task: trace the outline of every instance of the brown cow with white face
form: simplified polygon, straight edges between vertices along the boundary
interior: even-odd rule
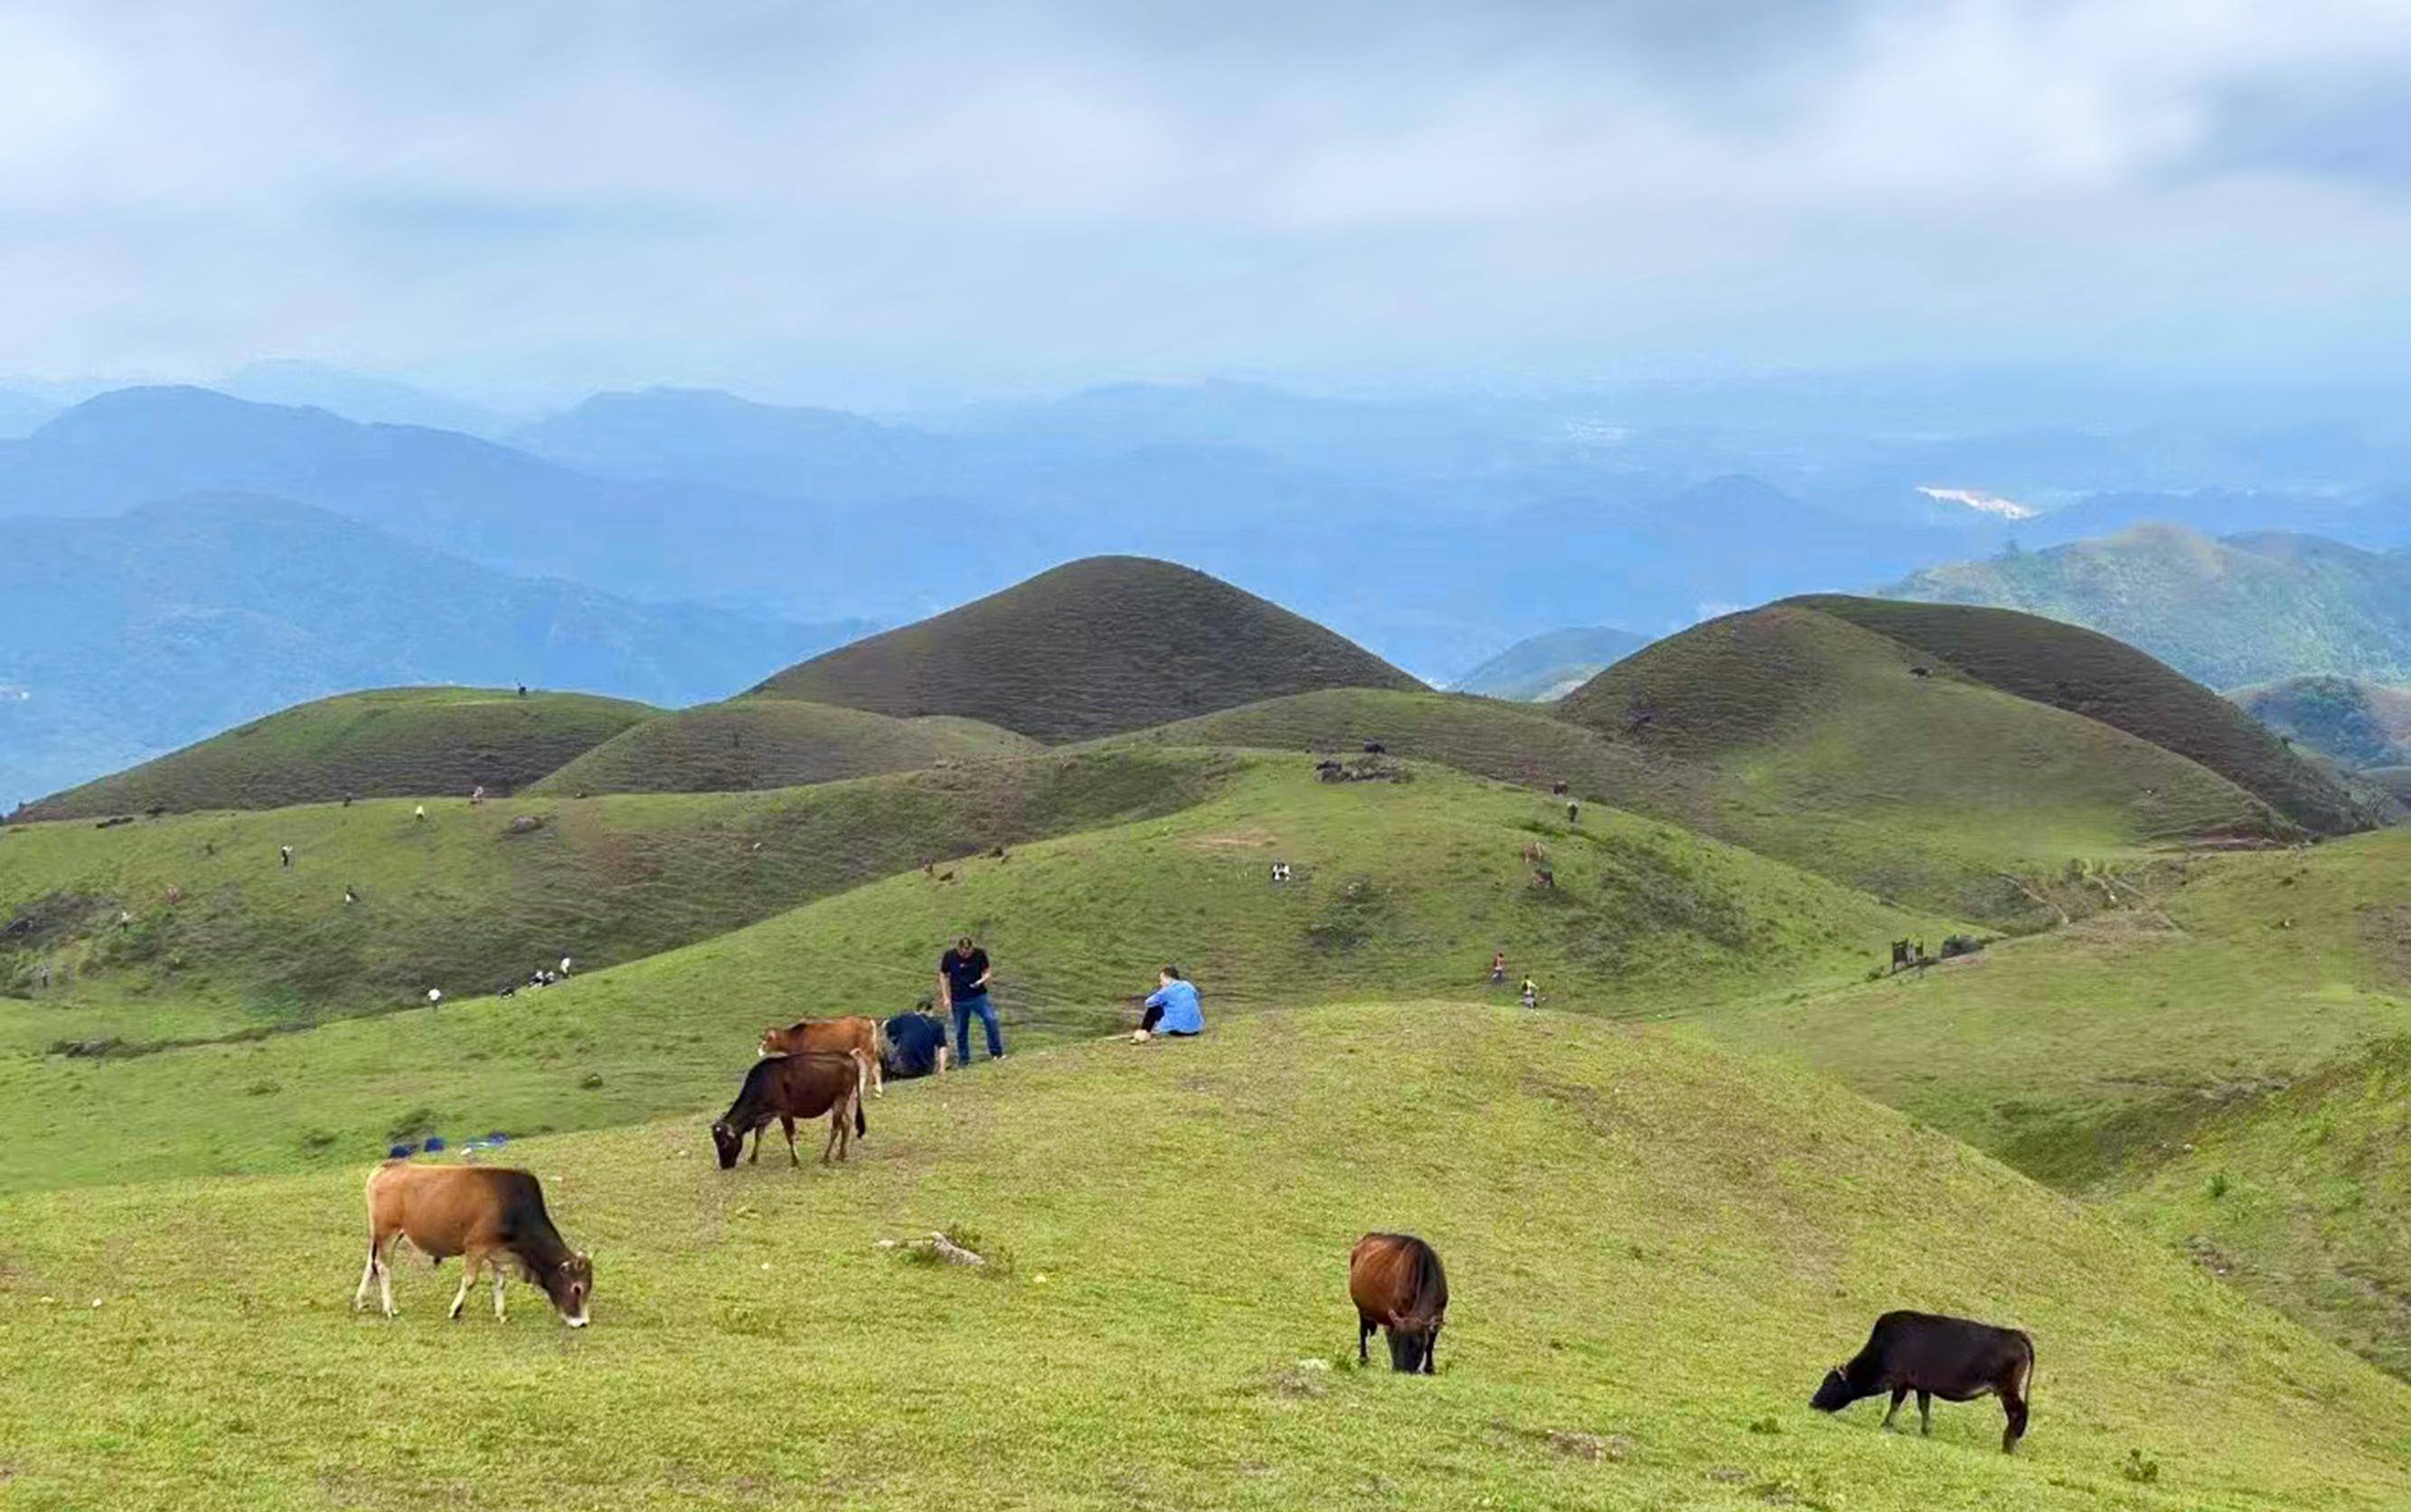
[[[855,1057],[864,1089],[884,1097],[884,1061],[887,1049],[882,1022],[867,1016],[847,1016],[822,1020],[803,1019],[784,1027],[766,1027],[756,1050],[760,1056],[826,1053],[851,1054]]]
[[[436,1261],[457,1255],[463,1258],[463,1276],[447,1316],[457,1320],[481,1269],[491,1271],[496,1320],[505,1318],[504,1287],[512,1272],[543,1289],[569,1328],[586,1327],[593,1270],[588,1255],[569,1249],[550,1221],[537,1178],[524,1170],[426,1165],[397,1158],[381,1163],[368,1177],[366,1194],[370,1228],[368,1262],[355,1298],[356,1311],[366,1307],[372,1281],[379,1285],[385,1316],[396,1316],[390,1283],[390,1251],[399,1238]]]

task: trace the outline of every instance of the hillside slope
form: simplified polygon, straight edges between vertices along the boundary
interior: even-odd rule
[[[979,720],[1050,743],[1087,738],[1168,721],[1283,694],[1330,687],[1421,688],[1417,681],[1326,629],[1200,572],[1144,558],[1101,557],[1067,563],[984,600],[830,652],[768,678],[758,692],[868,709],[902,718],[949,714]]]
[[[596,1257],[595,1326],[572,1334],[517,1287],[510,1323],[440,1321],[451,1276],[400,1267],[397,1320],[350,1316],[362,1160],[278,1180],[195,1184],[166,1212],[150,1186],[0,1200],[0,1425],[16,1494],[39,1505],[321,1507],[331,1494],[416,1505],[474,1489],[481,1507],[788,1505],[831,1495],[865,1507],[1045,1506],[1702,1508],[1843,1507],[1864,1511],[2377,1512],[2411,1498],[2400,1449],[2411,1391],[1961,1146],[1829,1086],[1666,1036],[1500,1010],[1411,1004],[1352,1006],[1222,1023],[1191,1045],[1086,1044],[876,1100],[856,1161],[840,1170],[711,1169],[704,1128],[725,1088],[696,1096],[661,1125],[524,1145],[565,1234]],[[1932,1441],[1878,1432],[1877,1403],[1828,1419],[1805,1405],[1816,1380],[1887,1307],[1969,1313],[2030,1330],[2040,1359],[2033,1431],[2017,1457],[2000,1455],[1993,1404],[1937,1405]],[[1343,1269],[1353,1238],[1380,1227],[1426,1234],[1447,1261],[1453,1300],[1433,1378],[1357,1371]],[[1009,1266],[980,1272],[908,1263],[878,1244],[954,1224]]]
[[[944,762],[1025,755],[1044,749],[1022,735],[973,720],[943,717],[900,720],[866,711],[788,699],[754,696],[678,711],[640,723],[571,761],[530,790],[538,793],[732,792],[796,786],[932,766]]]
[[[860,886],[751,924],[509,1000],[475,998],[484,981],[447,981],[445,1004],[262,1039],[95,1059],[0,1057],[0,1105],[43,1110],[37,1124],[0,1138],[0,1188],[193,1172],[279,1170],[382,1151],[388,1129],[416,1114],[526,1133],[650,1118],[716,1094],[766,1024],[814,1012],[897,1012],[930,992],[935,953],[956,934],[973,932],[992,953],[1006,1031],[1019,1050],[1133,1023],[1130,1003],[1167,960],[1193,974],[1212,1015],[1378,992],[1473,1002],[1512,999],[1513,987],[1485,981],[1493,951],[1538,980],[1547,1004],[1596,1013],[1661,1014],[1754,994],[1830,986],[1861,976],[1889,938],[1950,929],[1949,921],[1904,913],[1815,877],[1675,829],[1600,809],[1570,827],[1547,800],[1430,767],[1408,768],[1409,780],[1323,785],[1295,763],[1252,760],[1206,802]],[[599,911],[623,940],[667,932],[650,909],[679,907],[676,888],[626,889],[586,902],[575,873],[515,894],[465,883],[371,894],[401,923],[373,925],[426,952],[488,913]],[[1045,765],[1037,761],[801,790],[781,850],[831,845],[811,804],[851,792],[885,812],[913,786]],[[329,897],[309,936],[295,926],[245,947],[300,951],[290,969],[355,959],[349,938],[372,922]],[[38,997],[20,1006],[0,998],[0,1024],[19,1044],[75,1022]],[[1519,850],[1535,839],[1549,846],[1557,886],[1532,887]],[[151,1110],[139,1145],[97,1133],[136,1101]],[[265,1086],[258,1098],[194,1102],[171,1091],[196,1084]],[[707,800],[661,797],[592,801],[673,813]],[[501,842],[458,822],[452,844],[490,850]],[[752,853],[739,836],[691,826],[741,858]],[[238,957],[193,939],[180,953],[194,961]],[[1079,758],[1110,774],[1135,759]],[[1292,880],[1271,881],[1272,860],[1290,862]],[[1134,764],[1177,767],[1182,752]],[[281,882],[268,860],[256,886]]]
[[[2108,537],[1922,570],[1885,591],[1894,597],[2017,609],[2101,631],[2150,653],[2199,681],[2221,690],[2314,672],[2411,682],[2411,558],[2368,551],[2314,536],[2264,532],[2215,539],[2181,526],[2147,523]]]
[[[2228,696],[2258,722],[2350,769],[2411,765],[2411,690],[2349,677],[2313,674],[2240,689]]]
[[[2328,773],[2296,756],[2232,705],[2132,647],[2095,632],[2016,611],[1819,594],[1793,602],[1845,619],[1947,662],[1961,673],[2009,693],[2098,720],[2199,763],[2257,796],[2287,819],[2316,833],[2338,834],[2367,827],[2378,819]]]
[[[1453,684],[1454,691],[1520,701],[1545,701],[1563,696],[1608,666],[1647,645],[1648,637],[1626,631],[1603,627],[1555,631],[1525,639],[1472,669]]]
[[[158,808],[179,813],[213,809],[268,809],[359,797],[464,795],[478,785],[506,794],[657,714],[646,705],[577,693],[533,692],[522,698],[511,689],[426,687],[385,689],[340,695],[281,711],[113,776],[41,799],[10,817],[20,822],[137,814]]]
[[[2403,1135],[2411,1123],[2411,1038],[2381,1042],[2292,1085],[2231,1108],[2195,1131],[2181,1154],[2122,1185],[2111,1210],[2244,1290],[2399,1375],[2411,1374],[2411,1235],[2402,1216],[2411,1203],[2411,1167]]]
[[[1668,765],[1688,766],[1705,785],[1697,821],[1770,853],[1796,858],[1887,896],[1922,899],[1945,911],[1994,919],[2052,914],[2030,878],[2048,878],[2082,859],[2215,836],[2268,836],[2287,828],[2252,796],[2202,766],[2101,722],[2018,697],[1959,674],[1949,664],[1798,600],[1694,626],[1621,662],[1561,703],[1559,711]]]
[[[0,1048],[37,1049],[57,1040],[126,1040],[136,1045],[263,1032],[416,1002],[431,985],[460,996],[494,990],[569,953],[589,970],[697,941],[873,879],[1002,845],[1176,811],[1214,792],[1234,763],[1210,752],[1147,752],[998,763],[753,794],[530,796],[472,807],[459,797],[427,805],[429,820],[415,821],[413,799],[197,816],[100,829],[83,823],[12,828],[0,836]],[[278,846],[295,849],[290,868],[279,865]]]

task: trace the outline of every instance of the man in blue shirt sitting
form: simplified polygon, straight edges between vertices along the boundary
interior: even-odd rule
[[[1147,997],[1142,1024],[1132,1036],[1134,1042],[1144,1042],[1156,1033],[1178,1037],[1193,1037],[1202,1031],[1204,1024],[1198,995],[1192,984],[1184,980],[1176,967],[1166,966],[1160,970],[1160,990]]]
[[[883,1025],[886,1049],[883,1056],[884,1075],[889,1079],[901,1080],[946,1072],[948,1056],[945,1025],[931,1012],[932,1003],[924,998],[912,1012],[897,1014]]]

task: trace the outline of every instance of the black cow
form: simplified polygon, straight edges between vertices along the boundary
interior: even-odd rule
[[[1880,1316],[1859,1355],[1830,1371],[1810,1401],[1814,1409],[1833,1414],[1859,1400],[1890,1391],[1892,1401],[1882,1426],[1889,1429],[1909,1391],[1917,1393],[1922,1432],[1931,1434],[1930,1400],[1936,1395],[1950,1402],[1968,1402],[1991,1393],[2000,1396],[2007,1421],[2002,1448],[2010,1453],[2024,1432],[2028,1419],[2028,1393],[2034,1370],[2033,1343],[2025,1332],[1955,1317],[1896,1310]]]

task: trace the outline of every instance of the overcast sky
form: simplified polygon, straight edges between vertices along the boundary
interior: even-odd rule
[[[771,396],[875,402],[1115,378],[1253,374],[1353,383],[1524,380],[1920,362],[2105,365],[2199,372],[2347,372],[2398,365],[2411,332],[2411,10],[2403,0],[2151,0],[2097,6],[1817,0],[1641,0],[1584,4],[1213,0],[1206,4],[440,3],[0,0],[0,373],[206,376],[258,356],[310,356],[497,394],[652,381],[724,383]]]

